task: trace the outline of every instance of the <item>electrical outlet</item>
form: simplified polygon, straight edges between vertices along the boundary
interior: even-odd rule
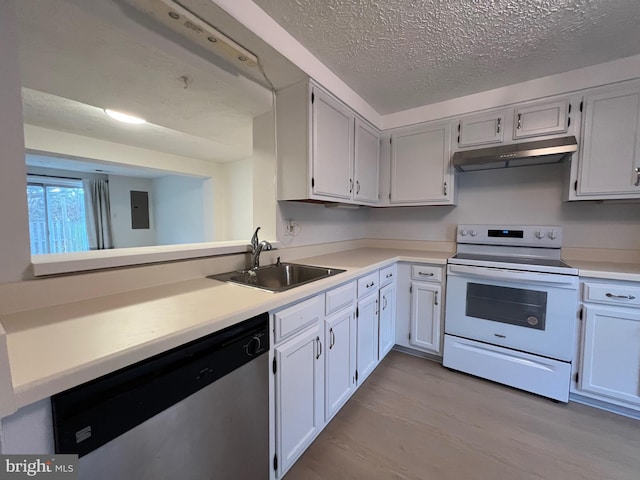
[[[289,237],[295,236],[294,235],[294,225],[293,220],[289,219],[287,219],[286,221],[285,219],[284,230],[284,236]]]

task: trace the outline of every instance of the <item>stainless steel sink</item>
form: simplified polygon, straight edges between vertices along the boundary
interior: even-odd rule
[[[281,292],[289,289],[344,272],[346,270],[289,263],[278,263],[253,269],[240,271],[236,271],[208,277],[213,279],[245,285],[259,288],[275,292]]]

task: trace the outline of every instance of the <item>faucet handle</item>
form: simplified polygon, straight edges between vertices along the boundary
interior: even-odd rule
[[[262,227],[257,227],[250,241],[252,249],[255,250],[257,249],[259,243],[258,234],[258,233],[261,228]]]

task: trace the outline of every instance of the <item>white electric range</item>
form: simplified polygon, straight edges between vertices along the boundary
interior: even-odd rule
[[[545,396],[563,402],[568,400],[574,340],[578,308],[578,271],[561,261],[562,227],[549,226],[458,225],[457,234],[457,254],[448,260],[443,365],[447,367]]]

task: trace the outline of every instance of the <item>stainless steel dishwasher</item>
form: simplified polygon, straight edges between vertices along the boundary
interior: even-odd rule
[[[266,313],[61,393],[52,397],[56,453],[78,453],[80,457],[78,469],[80,479],[139,480],[183,479],[204,480],[267,479],[269,475],[268,442],[268,353],[269,348],[268,317]]]

